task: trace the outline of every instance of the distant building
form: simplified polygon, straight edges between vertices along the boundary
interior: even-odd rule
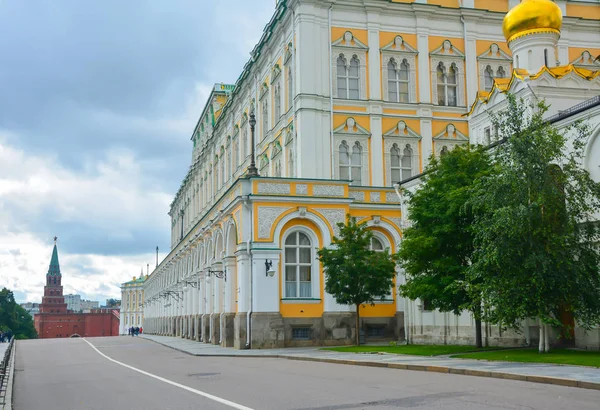
[[[38,313],[39,313],[39,308],[40,304],[38,303],[28,302],[26,303],[21,303],[20,306],[24,308],[31,316],[33,316]]]
[[[132,280],[121,285],[122,294],[121,317],[122,317],[120,329],[120,334],[127,334],[127,330],[132,326],[143,327],[143,322],[144,318],[143,311],[143,296],[144,298],[143,284],[147,277],[142,274],[139,278],[133,277]]]
[[[83,312],[83,313],[87,313],[100,308],[99,303],[98,301],[85,300],[81,300],[81,308]]]
[[[81,303],[81,296],[77,294],[67,294],[69,295],[64,295],[64,299],[66,304],[67,304],[67,309],[68,311],[77,312],[75,313],[81,312],[82,308]]]
[[[92,337],[97,336],[118,336],[119,324],[119,312],[108,309],[92,309],[90,313],[77,313],[69,312],[63,293],[62,280],[55,237],[54,246],[50,264],[46,277],[46,282],[42,302],[39,306],[39,313],[34,315],[34,324],[40,338]],[[79,295],[66,295],[70,299],[82,302]],[[98,302],[92,302],[97,307]],[[80,311],[83,306],[79,305]]]

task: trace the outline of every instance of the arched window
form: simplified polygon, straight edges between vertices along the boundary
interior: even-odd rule
[[[269,120],[268,101],[268,97],[264,96],[262,103],[261,109],[262,125],[262,138],[264,139],[267,135],[267,133],[269,129]]]
[[[284,264],[285,274],[285,298],[308,298],[312,297],[312,273],[313,249],[310,238],[303,232],[296,231],[291,233],[285,240],[285,260]]]
[[[237,138],[232,142],[232,174],[235,172],[238,167],[239,163],[239,142]]]
[[[274,88],[274,117],[275,119],[274,123],[278,123],[277,122],[281,116],[281,104],[280,87],[278,83]]]
[[[293,73],[291,65],[288,69],[288,80],[287,85],[288,105],[288,111],[293,105],[293,101],[294,97],[293,92]]]
[[[245,124],[243,127],[242,125],[241,138],[241,148],[242,162],[244,161],[247,155],[248,145],[248,140],[247,127]]]
[[[400,165],[401,159],[400,150],[395,142],[390,150],[390,155],[391,177],[391,183],[393,184],[397,183],[401,181],[401,169]]]
[[[485,70],[484,72],[485,90],[489,92],[492,88],[494,83],[494,73],[490,65],[488,65]]]
[[[351,165],[351,177],[353,185],[362,185],[362,148],[359,142],[357,141],[352,149],[351,162],[350,167]]]
[[[339,147],[339,178],[343,180],[350,180],[350,159],[349,148],[346,141],[342,141]]]
[[[382,242],[377,238],[376,237],[372,237],[371,239],[370,246],[370,250],[377,252],[383,252],[385,249]]]
[[[406,103],[409,102],[409,68],[406,59],[402,61],[398,68],[395,59],[391,58],[388,64],[388,99],[392,102],[402,102]]]
[[[506,73],[503,67],[501,65],[498,69],[496,74],[496,78],[506,78]]]
[[[340,55],[337,60],[337,98],[359,99],[360,63],[357,56],[353,56],[348,65],[343,55]]]
[[[290,149],[289,151],[287,167],[288,167],[287,173],[287,177],[293,177],[294,175],[294,162],[293,151]]]
[[[438,105],[453,106],[457,106],[457,72],[456,65],[452,64],[448,70],[446,68],[443,63],[440,62],[437,69]]]
[[[409,143],[404,148],[401,162],[402,180],[412,177],[412,174],[413,151]]]

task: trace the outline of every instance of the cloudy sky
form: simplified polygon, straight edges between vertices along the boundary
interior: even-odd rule
[[[170,250],[168,207],[191,161],[191,131],[215,82],[235,82],[274,9],[275,0],[107,0],[99,1],[63,0],[0,0],[0,286],[13,290],[18,301],[40,301],[55,234],[59,237],[59,255],[65,293],[80,293],[83,297],[104,302],[107,297],[120,297],[119,284],[140,273],[140,268],[155,264],[154,248],[159,245],[161,258]]]

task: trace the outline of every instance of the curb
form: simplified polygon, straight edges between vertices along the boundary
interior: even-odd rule
[[[17,343],[14,339],[11,353],[11,357],[9,366],[10,368],[8,378],[7,388],[4,400],[5,402],[2,408],[4,410],[12,410],[12,394],[14,382],[14,375],[16,352],[16,347]]]
[[[538,376],[501,372],[477,370],[437,366],[420,365],[396,363],[376,362],[337,359],[329,358],[317,358],[300,356],[280,355],[233,355],[195,354],[169,345],[156,340],[145,339],[186,354],[199,357],[256,358],[275,358],[299,361],[305,361],[336,364],[361,366],[416,371],[420,371],[482,377],[510,380],[523,381],[535,383],[555,385],[595,390],[600,390],[600,383],[582,381],[573,379],[561,378],[546,376]]]

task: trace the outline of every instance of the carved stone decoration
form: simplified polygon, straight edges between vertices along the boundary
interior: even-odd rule
[[[276,219],[285,212],[292,208],[288,207],[258,207],[258,237],[261,239],[269,239],[271,230]]]
[[[340,231],[336,223],[345,223],[345,209],[333,209],[327,208],[323,209],[319,208],[315,208],[315,212],[316,211],[323,215],[332,228],[335,236],[339,236]]]
[[[365,195],[364,191],[351,191],[349,194],[350,197],[357,201],[364,202],[365,200]]]
[[[373,224],[376,225],[380,225],[381,219],[381,217],[377,215],[373,215],[372,220],[373,220]]]
[[[296,187],[296,194],[299,195],[307,195],[308,193],[308,185],[306,184],[297,184]]]
[[[290,184],[274,183],[266,183],[260,182],[262,183],[258,183],[258,193],[261,194],[289,195],[291,191],[290,190]]]
[[[304,218],[306,217],[307,209],[306,207],[298,207],[298,210],[300,218]]]
[[[390,192],[386,193],[386,202],[391,203],[400,203],[400,200],[398,196],[395,192]]]
[[[591,54],[588,50],[581,52],[583,53],[570,63],[578,67],[585,68],[593,70],[598,70],[600,67],[600,58],[596,59]]]
[[[371,202],[379,202],[381,201],[380,194],[379,192],[371,192],[370,197]]]
[[[313,188],[313,196],[329,196],[344,197],[344,186],[340,185],[315,185]]]

